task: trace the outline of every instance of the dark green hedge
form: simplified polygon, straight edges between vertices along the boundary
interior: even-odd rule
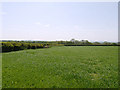
[[[2,52],[6,52],[15,51],[27,49],[34,49],[41,48],[45,48],[46,46],[49,47],[49,45],[47,44],[33,43],[28,43],[14,42],[2,42],[1,45],[2,43],[1,48],[2,46]]]

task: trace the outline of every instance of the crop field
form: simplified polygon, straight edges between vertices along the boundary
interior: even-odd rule
[[[5,88],[118,88],[118,47],[116,46],[60,46],[56,47],[37,49],[33,49],[17,51],[2,53],[2,87]]]

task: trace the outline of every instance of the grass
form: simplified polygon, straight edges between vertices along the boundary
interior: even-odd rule
[[[0,90],[2,89],[2,54],[0,52]]]
[[[3,80],[2,84],[3,88],[118,88],[118,47],[116,46],[67,46],[63,46],[61,47],[55,47],[42,49],[30,50],[26,50],[13,52],[5,53],[2,54],[2,69],[3,67],[2,74],[2,80]]]

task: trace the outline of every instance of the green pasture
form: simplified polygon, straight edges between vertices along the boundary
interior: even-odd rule
[[[33,49],[18,51],[9,52],[5,53],[2,53],[2,87],[5,88],[117,88],[118,86],[118,47],[116,46],[61,46],[57,47],[56,45],[56,47],[37,49]]]

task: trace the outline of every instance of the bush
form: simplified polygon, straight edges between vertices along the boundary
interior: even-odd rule
[[[20,42],[2,42],[2,44],[0,48],[2,48],[2,52],[6,52],[15,51],[27,49],[31,49],[44,48],[46,46],[48,46],[48,44],[32,43]]]
[[[38,46],[34,43],[31,44],[32,46],[31,50],[32,49],[36,49],[37,47]]]
[[[7,52],[15,50],[14,49],[14,45],[12,43],[6,42],[8,43],[4,42],[6,43],[2,43],[2,52]]]
[[[22,43],[20,48],[21,50],[28,49],[28,45],[30,44],[27,43]]]
[[[32,49],[32,44],[28,44],[27,50],[28,49]]]
[[[21,45],[23,44],[19,43],[15,42],[14,44],[13,42],[14,48],[13,50],[16,51],[21,50]]]

